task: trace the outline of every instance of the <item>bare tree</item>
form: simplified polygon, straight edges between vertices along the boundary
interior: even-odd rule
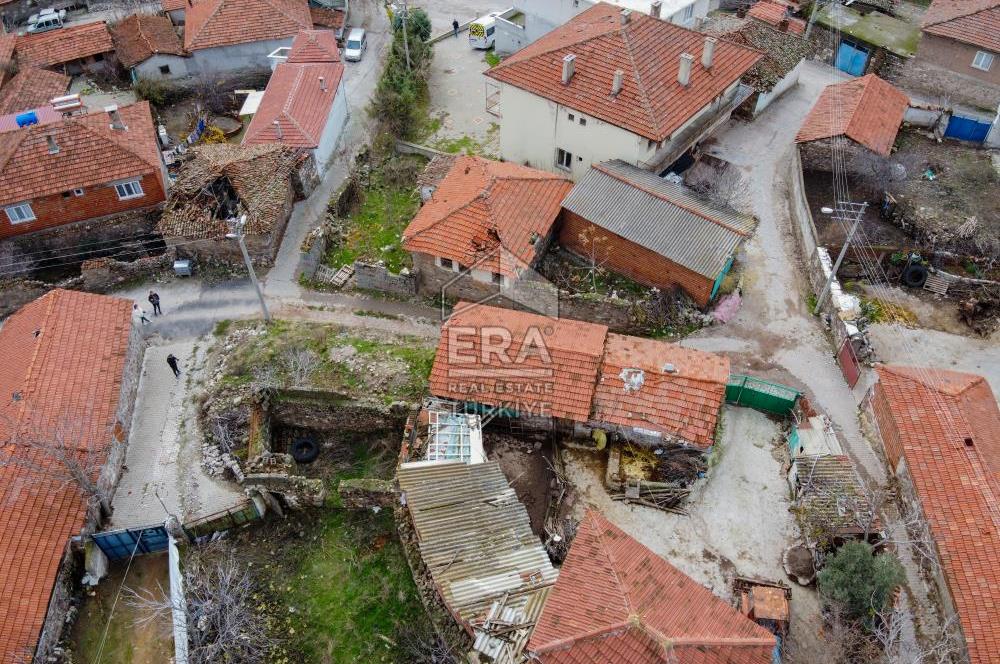
[[[287,371],[292,387],[299,387],[308,385],[312,375],[319,366],[321,362],[318,354],[307,348],[292,348],[285,351],[282,358],[282,363]]]
[[[597,279],[604,271],[604,265],[608,259],[608,250],[606,246],[609,241],[607,236],[600,234],[596,227],[591,226],[578,234],[579,241],[587,250],[586,265],[575,269],[583,272],[586,280],[590,282],[592,292],[597,292]],[[603,258],[599,257],[603,254]]]
[[[236,420],[236,416],[231,413],[227,415],[216,415],[212,417],[209,426],[211,435],[222,453],[231,453],[238,445],[238,433],[233,430],[239,428]]]
[[[704,196],[715,205],[737,211],[745,211],[750,193],[749,182],[745,179],[737,168],[731,165],[727,165],[711,178],[702,178],[691,187]]]
[[[242,664],[263,664],[270,660],[271,653],[278,641],[268,628],[266,617],[257,610],[261,588],[248,567],[238,560],[232,552],[209,547],[189,555],[184,565],[185,595],[183,606],[175,606],[168,593],[161,588],[156,591],[126,589],[124,601],[139,613],[138,624],[147,625],[155,621],[169,624],[174,608],[183,608],[187,617],[190,664],[214,664],[220,662],[238,662]]]
[[[879,664],[963,664],[968,661],[967,652],[954,614],[947,619],[939,631],[914,648],[906,648],[903,644],[903,628],[906,623],[913,621],[913,617],[898,599],[893,605],[880,610],[873,608],[876,619],[872,635],[880,648],[881,654],[878,660]]]

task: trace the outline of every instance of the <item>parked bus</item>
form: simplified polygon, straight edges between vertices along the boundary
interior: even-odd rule
[[[493,11],[484,16],[477,19],[470,24],[469,31],[469,42],[472,47],[478,49],[489,49],[494,45],[495,39],[495,29],[496,17],[500,16],[503,12],[499,11]]]

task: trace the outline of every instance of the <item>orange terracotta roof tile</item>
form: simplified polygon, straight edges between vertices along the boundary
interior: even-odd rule
[[[595,394],[593,416],[595,421],[656,431],[705,448],[712,446],[720,410],[725,398],[725,387],[730,371],[730,362],[727,357],[687,348],[660,341],[609,333]]]
[[[167,12],[179,10],[185,10],[193,4],[193,0],[161,0],[162,11]]]
[[[898,432],[903,458],[938,550],[943,573],[958,614],[972,664],[994,663],[1000,650],[1000,476],[1000,409],[986,380],[980,376],[943,370],[881,365],[877,367],[878,379],[875,389],[887,398],[892,425]]]
[[[19,65],[44,68],[56,66],[79,59],[114,51],[114,45],[105,23],[104,21],[73,26],[38,34],[18,36],[15,50],[16,59]]]
[[[242,145],[274,143],[301,148],[314,148],[318,146],[344,73],[344,66],[340,59],[333,32],[326,30],[307,30],[299,33],[294,40],[287,62],[279,64],[269,80],[259,106],[243,138]]]
[[[161,158],[148,101],[118,108],[127,130],[111,130],[108,115],[102,111],[0,133],[0,205],[25,201],[70,190],[160,172]],[[48,135],[54,136],[59,150],[55,153],[49,152]]]
[[[3,85],[7,71],[7,68],[13,60],[15,46],[18,36],[14,33],[0,33],[0,85]]]
[[[827,86],[807,116],[795,139],[799,143],[839,136],[845,136],[879,154],[889,155],[910,100],[905,93],[873,74],[869,74],[863,77]]]
[[[111,33],[119,61],[126,68],[134,67],[157,54],[169,54],[181,56],[185,54],[181,41],[169,19],[165,16],[137,14],[128,17],[112,28]]]
[[[581,523],[567,557],[530,638],[527,650],[542,664],[721,664],[770,664],[775,641],[774,636],[632,538],[595,511],[589,511]]]
[[[806,24],[804,20],[790,16],[787,5],[776,2],[765,0],[753,5],[747,12],[747,16],[776,27],[781,27],[784,22],[786,31],[798,34],[804,34]]]
[[[461,302],[444,325],[430,378],[430,391],[434,396],[510,408],[533,415],[560,417],[580,422],[588,420],[607,330],[606,326],[566,319],[555,319],[535,314]]]
[[[201,0],[185,10],[185,23],[184,46],[188,51],[245,43],[273,40],[291,37],[301,30],[313,28],[307,0]]]
[[[310,13],[313,25],[316,26],[336,30],[342,28],[345,22],[345,12],[339,9],[331,9],[316,7],[310,7]]]
[[[11,432],[26,436],[70,427],[80,448],[102,452],[108,443],[118,405],[131,327],[131,303],[123,299],[56,289],[9,316],[0,331],[0,394],[19,394],[19,400],[0,407],[0,441],[3,454],[11,454],[20,460],[0,465],[0,560],[0,661],[13,662],[23,655],[33,656],[63,554],[70,538],[78,534],[84,524],[85,505],[78,491],[59,476],[58,469],[43,471],[53,458],[19,444]]]
[[[538,241],[548,237],[559,215],[562,201],[573,185],[570,181],[553,174],[507,162],[499,162],[471,156],[462,156],[455,159],[446,175],[437,185],[430,200],[424,204],[403,233],[403,245],[407,250],[451,259],[465,266],[516,277],[519,269],[533,264],[537,256]]]
[[[950,38],[995,52],[1000,54],[1000,0],[934,0],[923,16],[921,25],[922,31],[935,35]]]
[[[721,40],[717,44],[713,66],[707,70],[699,63],[706,35],[634,11],[625,26],[620,23],[621,8],[605,3],[599,3],[514,54],[487,72],[487,76],[598,118],[654,141],[665,140],[733,84],[763,56],[760,52]],[[681,53],[692,54],[696,59],[688,86],[682,86],[677,79]],[[575,73],[568,84],[562,84],[562,58],[570,53],[575,56]],[[624,86],[618,95],[611,95],[613,78],[618,68],[625,73]]]
[[[51,99],[65,94],[71,81],[70,77],[49,70],[30,67],[24,67],[9,81],[0,90],[0,115],[4,115],[33,109],[47,104]]]

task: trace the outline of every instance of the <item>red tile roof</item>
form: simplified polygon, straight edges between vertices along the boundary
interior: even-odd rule
[[[609,333],[595,396],[593,420],[625,426],[634,426],[678,437],[705,449],[712,445],[719,413],[725,398],[725,388],[730,372],[729,358],[659,341]],[[642,383],[637,387],[632,382],[627,390],[625,379],[637,374],[634,370],[642,371]],[[673,372],[665,370],[666,365],[672,365]]]
[[[188,51],[237,44],[273,40],[291,37],[301,30],[313,28],[307,0],[201,0],[185,10],[185,23],[184,46]]]
[[[935,35],[949,38],[983,48],[1000,54],[1000,0],[935,0],[923,15],[921,26],[923,31]]]
[[[699,63],[706,35],[633,11],[629,22],[623,26],[620,22],[621,8],[600,2],[511,56],[487,72],[487,76],[595,117],[654,141],[665,140],[740,78],[763,55],[756,51],[721,40],[717,43],[714,66],[708,71]],[[689,86],[682,86],[677,79],[680,56],[683,52],[695,56]],[[562,58],[569,54],[575,55],[575,73],[567,86],[562,83]],[[613,77],[618,68],[625,72],[624,87],[618,95],[611,95]]]
[[[345,12],[339,9],[331,9],[316,7],[310,7],[310,12],[313,24],[312,25],[336,30],[343,27],[345,22]]]
[[[788,7],[781,3],[764,0],[753,5],[747,12],[747,16],[779,28],[785,21],[787,26],[786,31],[798,34],[803,34],[805,29],[806,24],[804,20],[789,16]]]
[[[29,67],[23,67],[17,74],[0,89],[0,116],[36,108],[47,104],[53,98],[65,95],[71,81],[70,77],[48,70]]]
[[[48,454],[32,460],[28,449],[10,440],[13,429],[27,436],[70,425],[82,448],[103,453],[109,441],[118,405],[130,333],[131,303],[117,298],[56,289],[19,310],[5,321],[0,331],[0,390],[5,402],[17,392],[21,400],[0,407],[0,423],[0,441],[4,452],[22,460],[0,464],[0,588],[0,662],[22,661],[17,656],[33,656],[66,544],[84,525],[85,505],[79,492],[55,471],[40,470],[53,461]]]
[[[595,512],[590,510],[581,523],[567,557],[530,638],[527,650],[543,664],[770,664],[775,637]]]
[[[583,422],[588,420],[607,330],[606,326],[566,319],[554,319],[541,315],[461,302],[443,327],[440,341],[430,379],[430,392],[436,396],[497,406],[505,406],[534,415],[553,416]],[[501,355],[492,352],[490,346],[508,342],[510,347]]]
[[[161,0],[161,4],[162,10],[166,12],[178,10],[186,10],[194,3],[189,0]]]
[[[112,130],[106,113],[98,112],[0,133],[0,204],[16,203],[70,190],[160,172],[161,158],[148,102],[141,102],[118,109],[127,130]],[[51,155],[48,148],[47,135],[54,135],[59,151]]]
[[[277,66],[269,81],[259,106],[243,138],[242,145],[254,145],[268,143],[278,143],[292,147],[313,148],[318,146],[343,76],[344,66],[340,60],[333,33],[325,30],[307,30],[299,33],[293,42],[288,61]],[[279,122],[280,132],[275,126],[275,122]]]
[[[15,51],[18,64],[22,66],[51,67],[95,55],[114,51],[114,45],[106,25],[103,21],[67,27],[39,34],[18,36]]]
[[[937,547],[943,572],[958,614],[972,664],[995,662],[1000,649],[1000,476],[1000,409],[986,380],[980,376],[943,370],[879,365],[877,389],[887,398],[892,425],[898,432],[902,455]]]
[[[1,87],[6,79],[7,68],[13,60],[17,35],[13,33],[4,33],[0,32],[0,85]]]
[[[125,19],[112,28],[112,39],[115,46],[119,62],[126,68],[131,68],[158,54],[185,55],[181,41],[169,19],[165,16],[136,14]]]
[[[910,100],[905,93],[873,74],[862,77],[827,86],[807,116],[796,138],[796,142],[805,142],[843,135],[879,154],[889,155]]]
[[[560,213],[562,200],[574,185],[562,177],[520,165],[469,156],[462,156],[455,159],[447,174],[438,184],[430,200],[425,203],[403,233],[403,245],[408,251],[424,253],[457,261],[463,265],[516,278],[518,269],[534,264],[541,241],[548,237]]]

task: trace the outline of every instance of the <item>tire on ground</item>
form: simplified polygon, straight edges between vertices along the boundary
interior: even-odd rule
[[[928,271],[926,267],[918,264],[910,264],[904,271],[902,275],[902,280],[905,285],[912,288],[922,288],[927,281]]]
[[[290,450],[290,454],[297,463],[310,463],[316,460],[320,452],[320,448],[317,442],[310,438],[299,438],[293,442]]]

